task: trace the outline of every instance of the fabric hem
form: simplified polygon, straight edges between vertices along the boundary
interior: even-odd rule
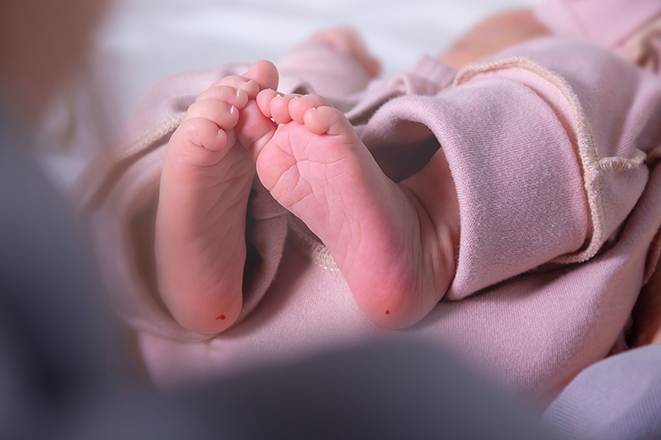
[[[574,113],[577,135],[577,153],[583,173],[583,177],[590,213],[593,230],[587,246],[577,252],[560,256],[550,261],[549,263],[569,264],[587,261],[595,255],[607,239],[605,235],[607,220],[602,185],[605,174],[610,172],[630,170],[640,167],[645,161],[647,156],[642,150],[635,149],[630,158],[614,157],[599,158],[590,125],[577,96],[570,86],[563,78],[540,65],[526,58],[520,57],[511,57],[487,63],[469,65],[459,71],[452,86],[457,86],[466,82],[481,73],[511,68],[516,68],[524,70],[536,75],[560,91],[571,106]]]

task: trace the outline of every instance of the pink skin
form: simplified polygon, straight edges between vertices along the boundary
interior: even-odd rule
[[[514,10],[488,17],[462,36],[443,54],[439,56],[440,60],[453,67],[458,69],[466,65],[480,60],[520,43],[536,38],[550,35],[550,30],[536,19],[533,10]]]
[[[246,252],[245,231],[247,203],[255,170],[254,162],[242,145],[243,140],[236,130],[241,110],[241,124],[248,132],[253,128],[251,114],[258,113],[254,99],[260,90],[267,87],[277,88],[278,80],[277,72],[269,62],[256,62],[244,76],[229,76],[217,82],[199,96],[189,109],[184,120],[173,135],[167,147],[163,167],[156,223],[156,244],[155,249],[159,287],[163,300],[177,321],[186,328],[197,333],[210,334],[222,331],[236,321],[242,306],[242,283]]]
[[[438,154],[423,171],[397,185],[385,176],[344,115],[319,95],[296,96],[292,95],[282,97],[272,90],[263,90],[257,97],[258,106],[265,118],[274,118],[271,129],[250,152],[256,158],[257,172],[261,181],[279,203],[302,220],[325,244],[335,259],[349,286],[359,307],[370,320],[384,327],[401,328],[415,324],[430,312],[447,291],[454,275],[459,232],[458,200],[448,166],[442,154]]]
[[[412,325],[427,315],[445,293],[454,275],[459,232],[458,201],[448,166],[442,154],[437,154],[427,167],[415,176],[396,185],[385,176],[346,118],[319,95],[283,96],[277,93],[278,72],[271,63],[258,60],[245,75],[223,78],[200,95],[169,142],[164,163],[156,225],[156,255],[160,289],[163,301],[180,324],[191,331],[208,335],[222,331],[236,321],[242,307],[242,284],[246,250],[244,235],[248,197],[255,172],[277,201],[305,222],[329,248],[348,283],[357,303],[366,316],[379,325],[396,329]]]

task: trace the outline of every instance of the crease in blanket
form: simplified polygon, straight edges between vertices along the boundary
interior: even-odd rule
[[[634,149],[630,158],[616,157],[599,158],[590,125],[577,96],[568,83],[561,77],[535,62],[523,57],[510,57],[491,62],[474,64],[465,67],[458,72],[452,85],[457,86],[463,84],[479,74],[487,72],[513,68],[521,69],[536,75],[560,91],[573,109],[578,139],[578,154],[580,158],[585,188],[588,198],[593,229],[589,244],[583,249],[571,254],[563,255],[554,259],[549,263],[568,264],[584,262],[596,255],[608,238],[605,233],[607,222],[602,183],[606,173],[637,168],[644,164],[647,156],[644,152],[638,149]]]
[[[310,261],[317,266],[332,272],[338,272],[340,271],[335,261],[327,247],[321,243],[317,237],[305,227],[292,215],[288,215],[288,227],[293,243],[300,252],[307,256]]]
[[[643,278],[643,285],[647,284],[657,269],[658,264],[661,257],[661,228],[660,226],[650,245]],[[648,155],[646,159],[646,164],[651,167],[654,166],[658,166],[658,163],[661,158],[661,146],[656,146]]]

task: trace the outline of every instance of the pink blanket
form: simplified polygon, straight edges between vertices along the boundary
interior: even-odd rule
[[[153,227],[164,146],[197,94],[224,75],[245,72],[247,65],[228,65],[212,70],[184,73],[161,81],[147,94],[117,142],[91,165],[76,186],[76,198],[90,217],[94,242],[114,307],[138,333],[139,346],[152,379],[163,386],[220,374],[255,364],[301,356],[312,351],[375,337],[412,337],[445,346],[504,389],[517,393],[530,393],[548,402],[583,368],[607,356],[627,322],[641,286],[657,265],[661,219],[661,169],[654,166],[661,152],[661,80],[606,50],[579,40],[551,37],[524,44],[457,72],[435,59],[423,57],[410,71],[370,83],[353,61],[315,42],[296,47],[279,62],[282,93],[316,91],[331,97],[335,105],[345,112],[386,173],[397,181],[419,170],[435,154],[446,154],[457,188],[462,218],[457,276],[445,298],[420,324],[402,331],[381,330],[362,316],[326,248],[296,219],[279,206],[256,180],[249,207],[248,248],[243,310],[238,323],[220,335],[193,334],[176,323],[158,298],[153,257]],[[648,20],[655,16],[656,2],[649,2]],[[574,2],[553,2],[558,9]]]

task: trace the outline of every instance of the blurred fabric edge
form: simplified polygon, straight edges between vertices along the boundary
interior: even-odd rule
[[[0,329],[0,437],[20,439],[58,438],[77,439],[227,439],[391,438],[502,439],[553,438],[520,404],[502,396],[437,350],[411,341],[377,342],[338,349],[289,363],[264,365],[182,393],[158,394],[132,370],[111,312],[103,304],[99,282],[76,223],[61,197],[31,161],[25,140],[4,125],[12,126],[11,118],[0,118],[0,185],[3,210],[0,215],[0,269]]]
[[[80,423],[74,424],[73,439],[151,438],[304,439],[403,439],[552,439],[556,437],[517,402],[501,396],[435,348],[412,342],[374,342],[321,353],[294,362],[258,367],[184,393],[156,396],[132,391],[123,396],[112,395],[104,402],[97,401],[80,409]]]
[[[541,0],[474,0],[459,2],[452,0],[416,0],[403,6],[400,0],[341,2],[291,0],[275,3],[264,0],[235,1],[227,0],[161,1],[149,0],[120,0],[115,6],[98,35],[85,69],[72,79],[70,85],[53,103],[40,129],[41,145],[50,145],[39,153],[40,162],[59,189],[66,190],[92,158],[111,142],[123,127],[141,96],[158,80],[169,75],[188,70],[213,67],[230,62],[250,62],[260,59],[277,60],[286,50],[319,29],[342,24],[355,26],[366,39],[368,46],[384,63],[384,78],[409,68],[422,53],[436,55],[445,49],[460,35],[486,16],[504,10],[537,6]]]

